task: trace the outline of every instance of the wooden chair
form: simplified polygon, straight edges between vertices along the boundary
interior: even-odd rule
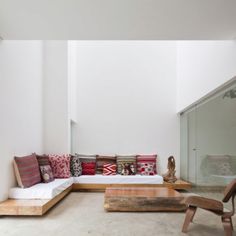
[[[209,211],[212,212],[217,215],[221,216],[222,221],[225,233],[226,236],[232,236],[233,227],[232,220],[232,216],[234,215],[235,209],[234,200],[236,193],[236,179],[235,179],[227,186],[224,192],[224,197],[222,201],[225,203],[232,199],[232,210],[229,212],[224,212],[224,210],[223,203],[219,201],[202,197],[198,196],[191,196],[187,198],[185,202],[188,207],[186,213],[186,215],[182,230],[182,232],[186,233],[189,225],[193,220],[195,214],[198,207]]]

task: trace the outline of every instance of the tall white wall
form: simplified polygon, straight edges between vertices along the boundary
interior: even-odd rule
[[[1,146],[0,151],[1,162],[0,169],[0,177],[1,181],[0,188],[0,202],[8,197],[8,189],[15,184],[14,172],[13,171],[12,162],[14,155],[19,155],[18,156],[30,154],[33,152],[43,153],[42,131],[43,127],[42,120],[42,41],[0,41],[0,108],[1,112],[0,121],[0,142]]]
[[[74,138],[77,144],[75,150],[80,153],[109,154],[119,154],[158,153],[161,173],[166,169],[167,158],[173,154],[177,160],[177,166],[179,163],[179,121],[176,112],[176,46],[175,42],[153,41],[81,41],[77,43],[77,64],[76,68],[77,84],[77,112],[78,122],[76,129]]]
[[[77,42],[75,41],[68,41],[68,87],[69,115],[70,120],[74,121],[75,123],[77,120],[77,96],[77,81],[76,74],[77,68],[76,70],[77,62],[77,58],[78,56],[76,52],[77,44]]]
[[[178,112],[184,109],[229,80],[236,75],[236,41],[179,41],[177,44],[177,81],[178,79],[177,88],[177,110]]]
[[[69,98],[68,91],[69,93],[68,82],[68,46],[67,41],[44,41],[44,65],[43,70],[44,70],[43,93],[43,102],[44,108],[43,112],[44,130],[44,153],[56,153],[61,154],[70,152],[70,134],[69,111]]]

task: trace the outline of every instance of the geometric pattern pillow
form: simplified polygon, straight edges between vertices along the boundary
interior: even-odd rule
[[[80,159],[78,156],[75,156],[71,155],[70,166],[71,175],[74,177],[78,177],[78,176],[82,175],[82,167]]]
[[[52,170],[54,178],[69,178],[71,176],[70,169],[70,156],[69,154],[59,155],[54,154],[50,154],[49,157],[49,161],[52,168]]]
[[[140,172],[141,175],[155,175],[156,173],[156,165],[153,163],[141,163],[140,166],[141,169]]]
[[[49,165],[42,165],[41,167],[40,165],[40,170],[42,178],[44,183],[48,183],[54,181],[54,179],[51,166]]]
[[[97,156],[96,157],[96,173],[98,174],[102,174],[103,172],[104,164],[116,164],[116,157],[114,156],[103,156],[99,155]]]
[[[25,188],[30,187],[36,184],[41,182],[41,178],[40,173],[38,162],[35,154],[32,154],[32,155],[21,157],[14,157],[13,166],[14,164],[15,173],[18,184],[20,187]]]
[[[116,164],[104,164],[103,167],[103,175],[116,175]]]
[[[117,156],[117,170],[118,174],[122,174],[123,169],[124,171],[124,167],[126,164],[130,164],[132,165],[132,169],[134,174],[136,173],[136,156],[126,155],[128,156]]]
[[[138,155],[137,158],[137,170],[138,174],[143,174],[143,176],[146,172],[146,176],[149,172],[148,171],[149,168],[154,170],[152,172],[150,169],[150,174],[153,175],[157,174],[157,170],[156,163],[157,155]],[[143,170],[145,169],[146,171]]]
[[[82,175],[95,175],[95,169],[96,165],[95,162],[88,163],[84,162],[84,164],[82,161]]]

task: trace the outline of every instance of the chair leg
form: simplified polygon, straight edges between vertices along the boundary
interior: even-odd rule
[[[230,217],[230,220],[232,231],[234,231],[234,229],[232,221],[232,217]]]
[[[194,212],[193,213],[192,217],[191,218],[191,222],[193,222],[193,219],[196,213],[197,209],[197,207],[193,207]]]
[[[228,218],[222,217],[222,223],[224,228],[225,234],[225,236],[232,236],[232,232],[233,230],[232,225],[232,221],[231,217]]]
[[[182,232],[185,233],[187,232],[188,227],[190,223],[191,222],[192,222],[194,216],[197,208],[192,206],[189,206],[186,212],[185,220],[182,228]]]

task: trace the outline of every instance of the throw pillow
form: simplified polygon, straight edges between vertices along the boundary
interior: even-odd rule
[[[82,163],[82,174],[85,175],[95,175],[95,166],[96,166],[95,162],[88,163],[84,162],[86,163]]]
[[[146,170],[149,168],[152,168],[151,166],[153,166],[153,175],[157,174],[156,162],[157,156],[158,155],[138,155],[137,158],[137,170],[138,174],[143,174],[143,175],[148,173],[152,174],[152,171],[149,172],[147,171],[146,172],[142,169],[145,168]]]
[[[135,168],[133,163],[123,163],[121,166],[121,175],[135,175]]]
[[[73,177],[77,177],[81,175],[82,173],[82,167],[81,162],[78,156],[75,156],[71,155],[70,166],[71,174]]]
[[[69,178],[71,176],[70,171],[70,156],[69,154],[59,155],[50,154],[49,157],[49,161],[52,168],[52,170],[54,178]]]
[[[54,179],[51,166],[49,165],[42,165],[41,167],[40,165],[40,170],[42,178],[44,183],[48,183],[53,181]]]
[[[136,171],[136,156],[127,155],[125,156],[117,156],[117,170],[118,174],[122,174],[122,172],[124,164],[130,164],[134,166],[132,167],[135,175]]]
[[[104,164],[103,167],[103,175],[116,175],[116,164],[111,164],[107,163],[109,164]]]
[[[20,157],[16,157],[15,155],[13,163],[16,177],[18,184],[20,187],[25,188],[30,187],[36,184],[41,182],[41,178],[40,174],[39,165],[35,154],[32,154],[32,155]]]
[[[140,174],[143,175],[155,175],[156,173],[156,165],[153,163],[141,163],[140,166]]]
[[[37,155],[36,153],[37,160],[39,164],[39,166],[48,165],[50,165],[49,158],[47,155]]]
[[[79,157],[82,164],[83,163],[91,163],[91,162],[95,163],[96,161],[96,155],[92,155],[78,154],[76,152],[75,156]]]
[[[116,157],[114,156],[105,156],[99,155],[97,156],[96,157],[96,173],[98,174],[102,174],[103,172],[104,164],[116,164]]]

